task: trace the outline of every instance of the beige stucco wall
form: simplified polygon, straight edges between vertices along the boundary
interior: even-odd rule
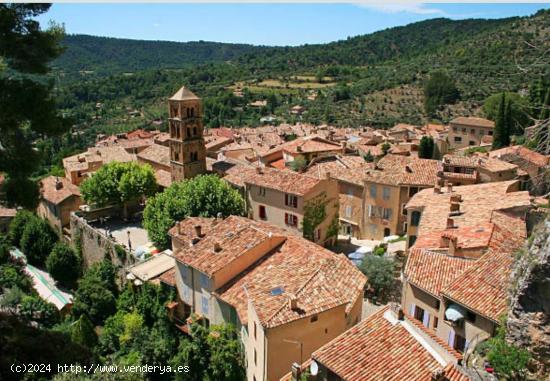
[[[364,221],[363,198],[363,187],[355,184],[339,181],[338,185],[339,193],[339,202],[340,206],[339,209],[340,225],[349,224],[352,228],[351,236],[361,239],[362,237]]]
[[[365,215],[365,222],[363,230],[363,235],[365,239],[380,240],[384,239],[384,229],[390,229],[390,235],[399,234],[402,230],[399,226],[401,197],[400,188],[396,186],[375,183],[367,180],[364,187],[364,204],[363,208]],[[387,219],[382,218],[382,215],[378,216],[369,216],[369,205],[373,208],[384,208],[391,209],[391,217]],[[384,199],[383,194],[384,188],[389,189],[389,199]],[[373,197],[371,193],[371,187],[376,187],[376,197]]]
[[[70,227],[70,215],[72,211],[77,211],[82,202],[79,196],[69,197],[70,198],[57,205],[51,203],[46,200],[42,199],[40,201],[37,208],[37,214],[48,221],[57,233],[62,237],[63,231],[63,227]]]
[[[438,326],[441,324],[440,311],[437,307],[437,303],[438,299],[432,295],[416,287],[405,280],[403,287],[402,302],[403,309],[408,313],[411,314],[411,308],[413,304],[416,306],[421,308],[430,315],[428,324],[428,328],[436,330],[434,317],[439,317]]]
[[[452,123],[451,122],[448,134],[448,139],[450,148],[455,149],[467,147],[480,145],[482,137],[493,133],[494,128],[477,126],[476,127]],[[456,143],[455,137],[460,137],[461,141]],[[475,144],[470,144],[471,141]]]

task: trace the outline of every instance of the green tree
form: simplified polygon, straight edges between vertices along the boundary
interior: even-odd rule
[[[104,206],[110,204],[126,204],[130,202],[138,200],[143,197],[153,195],[157,188],[154,172],[149,165],[141,165],[134,162],[126,163],[116,162],[112,162],[103,166],[92,176],[81,184],[80,188],[84,199],[87,203],[99,206]]]
[[[427,136],[423,136],[420,141],[418,153],[418,158],[430,159],[433,157],[435,144],[434,143],[433,138]]]
[[[455,103],[460,98],[460,94],[453,79],[445,73],[440,71],[436,71],[431,74],[430,77],[424,86],[424,102],[425,110],[428,115],[433,115],[438,108],[443,105]]]
[[[7,263],[11,258],[10,249],[10,245],[8,240],[6,236],[0,236],[0,265]]]
[[[20,262],[16,261],[0,265],[0,289],[5,288],[10,288],[17,287],[22,290],[29,293],[32,288],[32,282],[30,278],[26,274],[24,271],[24,265]]]
[[[55,280],[68,287],[73,288],[76,284],[76,282],[81,272],[81,260],[77,253],[69,246],[63,243],[57,243],[52,250],[46,261],[46,266],[48,271]]]
[[[0,86],[2,90],[0,98],[0,129],[2,136],[2,149],[0,153],[0,171],[7,173],[6,188],[6,195],[10,204],[16,204],[31,208],[37,204],[38,192],[36,184],[30,181],[29,177],[38,167],[40,160],[40,154],[33,149],[33,142],[38,134],[58,135],[67,129],[69,125],[63,121],[57,110],[54,97],[49,93],[53,85],[41,76],[49,72],[49,63],[61,53],[60,42],[63,36],[63,29],[54,25],[47,30],[42,31],[36,17],[50,9],[50,4],[0,4],[0,63]]]
[[[287,166],[292,170],[296,172],[300,172],[307,167],[307,162],[302,156],[298,156],[293,160],[287,163]]]
[[[71,332],[71,337],[72,341],[83,346],[87,348],[94,348],[97,343],[97,335],[94,329],[94,326],[86,315],[87,314],[82,314],[78,320],[72,325]]]
[[[530,355],[527,350],[508,343],[506,340],[505,319],[497,329],[497,334],[486,342],[483,346],[487,351],[487,357],[490,363],[494,368],[499,378],[510,380],[523,380],[530,359]]]
[[[545,120],[550,118],[550,86],[549,86],[546,91],[546,95],[542,104],[541,107],[539,118],[541,120]]]
[[[381,147],[382,152],[384,156],[387,155],[387,154],[391,147],[389,143],[388,142],[384,142]]]
[[[208,372],[206,379],[210,381],[240,381],[246,379],[246,373],[244,365],[244,357],[242,351],[242,345],[237,332],[232,325],[219,325],[212,327],[207,339],[208,344],[210,348],[210,358]]]
[[[78,286],[73,303],[73,307],[72,311],[74,316],[79,317],[85,313],[95,325],[102,325],[105,319],[114,313],[116,309],[116,301],[115,297],[116,291],[116,284],[114,281],[114,275],[112,265],[109,260],[103,260],[102,262],[94,264],[84,275],[78,282]]]
[[[374,156],[371,154],[370,149],[363,157],[366,162],[370,162],[369,163],[374,161]]]
[[[493,139],[492,148],[496,149],[508,146],[510,142],[510,132],[508,128],[509,124],[507,118],[507,104],[504,92],[502,93],[499,104],[498,111],[495,122],[495,126]]]
[[[59,313],[56,307],[52,304],[45,301],[37,296],[25,296],[21,301],[19,312],[20,316],[30,321],[33,321],[44,327],[50,328],[59,321]]]
[[[42,265],[46,259],[47,256],[51,251],[57,240],[57,236],[48,223],[44,220],[36,218],[29,221],[22,234],[20,247],[26,256],[28,263],[35,265]]]
[[[511,121],[512,125],[511,132],[513,134],[519,135],[523,133],[524,128],[530,126],[529,110],[530,106],[526,98],[521,97],[518,93],[506,92],[504,93],[498,93],[492,95],[486,99],[483,105],[483,112],[486,118],[496,122],[498,116],[501,99],[503,94],[506,100],[506,101],[510,103]]]
[[[215,217],[220,212],[223,216],[236,215],[242,215],[244,211],[244,201],[241,195],[227,183],[214,175],[201,175],[192,179],[174,183],[163,192],[156,195],[148,200],[143,216],[143,224],[148,233],[148,237],[160,248],[169,248],[170,240],[167,232],[176,222],[190,216]]]
[[[395,283],[394,274],[394,262],[391,260],[383,257],[372,255],[366,255],[364,258],[359,268],[366,276],[368,280],[368,284],[372,293],[376,298],[383,299],[387,297],[393,290],[393,287]]]
[[[19,210],[11,222],[9,226],[8,237],[12,245],[16,246],[20,246],[21,239],[26,225],[32,220],[39,218],[34,214],[27,210]]]
[[[186,373],[177,373],[175,379],[177,381],[192,381],[205,380],[209,366],[210,354],[210,349],[208,339],[209,330],[199,323],[193,323],[191,327],[191,339],[187,339],[181,340],[177,354],[172,358],[171,363],[174,367],[185,365],[189,366],[190,371]]]
[[[318,196],[312,199],[307,201],[304,206],[304,216],[302,222],[302,227],[303,237],[311,241],[315,241],[315,231],[318,226],[325,220],[326,216],[326,208],[327,198],[325,193],[323,193]]]

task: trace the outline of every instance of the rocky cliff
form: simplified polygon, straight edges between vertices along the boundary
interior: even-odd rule
[[[533,358],[529,368],[537,379],[550,380],[550,220],[548,216],[533,232],[527,248],[521,252],[512,273],[512,283],[510,305],[507,323],[507,339],[516,345],[529,350]]]

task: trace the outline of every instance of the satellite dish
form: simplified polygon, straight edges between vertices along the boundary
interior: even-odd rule
[[[316,376],[317,375],[319,370],[318,368],[318,364],[316,362],[312,360],[310,366],[310,373],[312,376]]]

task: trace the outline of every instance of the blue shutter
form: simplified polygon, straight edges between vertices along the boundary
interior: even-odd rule
[[[424,313],[423,321],[423,325],[427,328],[429,328],[429,325],[430,315],[426,310]]]
[[[412,305],[411,303],[410,309],[410,313],[411,317],[414,317],[415,315],[416,307],[414,303]]]
[[[453,329],[452,328],[449,332],[448,343],[451,348],[454,348],[455,337],[455,333]]]

